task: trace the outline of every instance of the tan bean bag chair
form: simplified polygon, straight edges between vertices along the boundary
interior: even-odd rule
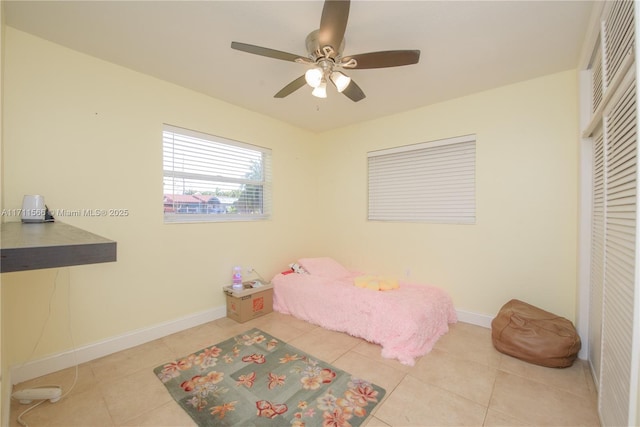
[[[503,353],[531,363],[547,367],[562,368],[571,366],[575,360],[581,347],[581,341],[573,324],[567,319],[543,310],[521,301],[513,299],[502,307],[492,322],[492,341],[495,348]]]

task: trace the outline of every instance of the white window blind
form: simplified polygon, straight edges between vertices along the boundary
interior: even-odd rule
[[[370,152],[368,154],[368,219],[382,221],[426,222],[437,223],[475,223],[476,206],[475,199],[475,149],[476,139],[474,134],[458,137]]]
[[[168,125],[163,126],[163,207],[165,222],[222,221],[267,219],[271,213],[271,150],[264,148],[228,139]]]

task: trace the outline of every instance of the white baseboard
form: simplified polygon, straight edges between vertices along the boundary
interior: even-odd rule
[[[458,317],[458,321],[484,327],[487,328],[491,328],[491,322],[493,319],[493,317],[485,315],[469,312],[461,310],[456,310]]]
[[[149,327],[136,330],[95,343],[72,350],[50,356],[9,368],[11,384],[16,384],[45,375],[102,357],[113,353],[131,348],[159,338],[206,323],[226,316],[226,306],[222,306]]]
[[[9,374],[11,384],[16,384],[96,359],[113,353],[131,348],[159,338],[215,320],[226,316],[226,306],[221,306],[215,308],[174,320],[166,322],[146,328],[136,330],[73,350],[53,355],[17,366],[11,367]],[[457,310],[458,320],[467,323],[490,328],[492,317],[480,314]]]

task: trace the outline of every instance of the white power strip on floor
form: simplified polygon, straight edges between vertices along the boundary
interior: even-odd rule
[[[54,403],[61,399],[62,392],[61,388],[55,387],[45,387],[41,388],[35,388],[22,390],[12,393],[12,397],[18,400],[22,404],[29,404],[35,400],[48,400],[52,403]]]

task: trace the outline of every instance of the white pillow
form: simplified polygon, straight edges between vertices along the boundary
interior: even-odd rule
[[[299,259],[298,262],[309,274],[322,277],[332,278],[336,279],[346,277],[350,275],[350,271],[348,270],[334,259],[327,257],[321,257],[317,258],[307,258]]]

